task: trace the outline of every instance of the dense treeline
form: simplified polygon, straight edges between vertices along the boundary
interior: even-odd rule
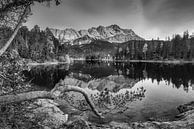
[[[59,43],[58,39],[55,38],[49,28],[47,28],[44,30],[40,30],[40,26],[36,25],[30,30],[24,26],[20,28],[16,37],[13,42],[11,47],[17,49],[21,57],[34,60],[43,62],[48,60],[51,61],[57,59],[64,61],[67,53],[73,58],[83,58],[91,60],[99,60],[103,59],[114,60],[175,60],[173,59],[180,60],[192,60],[194,57],[194,38],[189,38],[188,31],[184,32],[183,36],[175,35],[172,40],[164,41],[160,40],[130,41],[123,43],[117,44],[119,43],[110,43],[106,41],[97,40],[93,40],[90,44],[74,45],[73,46]],[[12,28],[0,28],[1,36],[5,38],[0,39],[1,44],[3,44],[12,32]]]
[[[35,25],[30,31],[26,26],[22,26],[19,30],[12,44],[9,48],[9,50],[16,49],[21,57],[34,60],[34,61],[38,61],[42,62],[46,61],[50,61],[54,59],[58,59],[61,54],[66,49],[62,49],[60,46],[59,42],[53,35],[47,27],[45,30],[41,30],[39,26],[37,25]],[[10,28],[0,28],[1,33],[2,32],[0,37],[4,37],[1,39],[0,38],[1,48],[4,44],[4,43],[8,38],[12,32],[12,29]]]
[[[116,56],[115,56],[117,60],[129,59],[142,60],[171,60],[176,59],[181,60],[179,59],[186,60],[192,60],[194,57],[194,38],[189,38],[189,35],[187,31],[186,31],[182,37],[179,35],[175,35],[173,39],[168,41],[153,40],[149,41],[131,41],[121,44],[118,45]]]
[[[124,43],[117,44],[119,43],[110,43],[105,41],[97,40],[92,41],[90,44],[77,45],[69,47],[70,56],[77,58],[84,58],[88,60],[106,59],[111,60],[186,60],[191,61],[194,57],[194,38],[189,38],[189,36],[188,31],[184,32],[183,36],[177,35],[175,35],[170,41],[168,38],[168,41],[158,40],[133,41],[129,41]]]
[[[59,44],[58,40],[54,38],[54,37],[48,28],[47,27],[45,31],[41,31],[39,27],[36,25],[29,31],[27,27],[24,27],[20,28],[20,29],[17,36],[16,35],[15,43],[13,43],[17,46],[15,46],[22,57],[31,59],[36,60],[50,60],[55,58],[55,56],[58,52],[58,48]]]

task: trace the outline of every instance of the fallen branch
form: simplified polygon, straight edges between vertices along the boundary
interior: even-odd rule
[[[97,111],[99,110],[96,109],[94,104],[91,100],[89,96],[85,90],[79,87],[75,86],[67,85],[65,85],[61,86],[57,87],[59,86],[57,86],[50,92],[53,93],[57,91],[64,92],[62,93],[72,91],[81,93],[85,98],[87,103],[88,103],[91,109],[97,116],[102,117],[102,114]]]
[[[54,99],[50,93],[51,92],[43,91],[34,91],[32,92],[22,93],[14,95],[8,95],[0,96],[0,104],[4,104],[15,103],[19,102],[26,101],[30,100],[43,98]]]
[[[6,104],[19,102],[31,100],[43,98],[48,99],[55,99],[61,95],[62,94],[66,92],[72,91],[81,93],[85,98],[91,109],[94,113],[95,114],[100,117],[102,118],[102,114],[98,112],[94,105],[89,96],[85,90],[79,87],[76,86],[66,85],[57,86],[57,84],[53,90],[49,92],[50,91],[36,91],[24,93],[22,93],[14,95],[8,95],[0,96],[0,104]],[[60,93],[60,95],[55,93],[58,93],[56,92]]]

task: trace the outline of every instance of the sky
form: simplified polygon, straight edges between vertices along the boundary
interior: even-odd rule
[[[106,26],[114,24],[118,24],[121,28],[132,29],[140,36],[146,39],[150,39],[159,37],[160,39],[164,39],[168,36],[172,36],[174,34],[181,34],[188,29],[190,33],[194,32],[194,0],[62,0],[61,4],[58,6],[51,4],[49,8],[46,4],[36,4],[32,7],[32,11],[33,15],[30,16],[26,25],[30,28],[37,24],[43,29],[47,27],[56,28],[58,29],[73,28],[77,30],[83,29],[87,29],[92,27],[96,27],[100,25]]]

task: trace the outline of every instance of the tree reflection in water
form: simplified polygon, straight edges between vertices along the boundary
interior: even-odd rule
[[[110,75],[123,75],[128,78],[133,79],[143,80],[148,79],[152,79],[152,81],[156,80],[159,84],[162,81],[166,81],[169,85],[171,82],[175,88],[179,89],[182,85],[184,89],[186,91],[188,91],[189,86],[194,86],[194,65],[190,64],[170,64],[148,63],[115,63],[111,62],[107,63],[97,62],[99,63],[94,63],[77,62],[70,66],[69,65],[69,69],[66,65],[48,66],[44,66],[46,67],[41,66],[32,68],[30,72],[26,71],[24,72],[28,80],[32,80],[33,83],[40,86],[44,86],[48,88],[52,88],[60,79],[64,79],[70,72],[81,74],[86,74],[90,76],[90,78],[86,78],[85,82],[90,80],[90,79],[106,77]]]
[[[185,91],[188,91],[189,86],[192,86],[194,83],[194,65],[190,64],[168,64],[150,63],[114,63],[113,66],[114,67],[117,69],[117,73],[120,74],[119,70],[120,71],[122,71],[122,75],[123,75],[129,78],[137,79],[141,80],[148,79],[148,78],[153,80],[151,81],[157,80],[158,83],[160,83],[160,81],[165,81],[169,84],[172,83],[178,90],[182,85]]]
[[[23,71],[23,72],[27,79],[25,80],[29,81],[29,80],[34,84],[40,87],[41,87],[51,90],[53,87],[54,89],[55,84],[59,82],[61,79],[65,79],[65,78],[69,73],[69,65],[50,65],[46,66],[40,65],[42,66],[38,66],[32,67],[30,71]]]

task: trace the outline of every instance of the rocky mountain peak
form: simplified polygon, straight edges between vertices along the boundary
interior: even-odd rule
[[[108,27],[108,28],[112,28],[113,30],[117,31],[121,29],[118,25],[114,24],[109,26]]]
[[[126,42],[132,40],[144,40],[144,39],[137,35],[135,33],[132,29],[123,29],[119,26],[115,24],[114,24],[107,26],[103,26],[101,25],[97,27],[92,27],[87,30],[80,30],[78,31],[71,28],[67,28],[63,30],[55,29],[50,29],[53,34],[55,37],[55,38],[59,39],[61,43],[66,43],[68,42],[73,45],[75,44],[84,44],[89,43],[93,40],[99,39],[97,40],[102,40],[110,42],[119,43]],[[78,42],[79,40],[79,43]]]

